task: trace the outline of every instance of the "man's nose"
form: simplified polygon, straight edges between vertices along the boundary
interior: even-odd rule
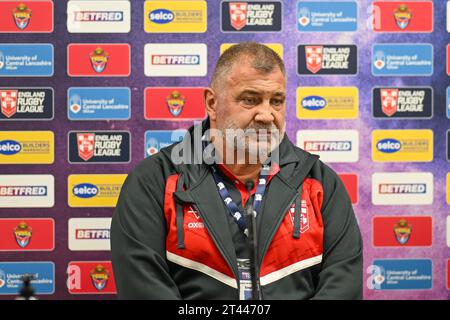
[[[257,113],[255,117],[255,121],[265,123],[273,123],[275,119],[274,115],[273,114],[273,110],[270,104],[270,100],[264,100],[262,104],[257,108]]]

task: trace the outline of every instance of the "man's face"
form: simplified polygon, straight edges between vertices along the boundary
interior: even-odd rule
[[[215,99],[215,107],[213,111],[208,110],[211,122],[211,127],[222,131],[227,137],[226,142],[227,146],[233,141],[238,148],[244,148],[248,152],[252,153],[256,150],[264,149],[269,152],[276,148],[285,133],[285,119],[286,79],[281,71],[277,66],[271,73],[263,73],[253,68],[250,62],[244,60],[244,63],[235,64],[224,80],[222,85],[217,86],[214,93]],[[246,140],[232,134],[235,129],[242,129],[246,134]]]

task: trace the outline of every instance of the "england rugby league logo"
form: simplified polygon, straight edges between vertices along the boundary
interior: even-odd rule
[[[398,89],[381,89],[380,91],[382,107],[382,112],[388,116],[390,117],[391,116],[396,113],[398,104]]]
[[[306,65],[308,70],[313,73],[316,73],[320,71],[322,67],[323,57],[323,46],[306,46],[305,49],[306,61]]]
[[[12,117],[16,112],[17,110],[17,104],[18,90],[2,90],[4,91],[0,91],[1,105],[1,112],[8,118]]]
[[[78,154],[80,158],[84,160],[84,161],[88,161],[90,159],[94,156],[95,134],[96,133],[77,133]]]
[[[230,22],[233,28],[237,29],[235,30],[240,30],[246,26],[247,18],[247,8],[248,4],[245,2],[233,2],[229,4]]]

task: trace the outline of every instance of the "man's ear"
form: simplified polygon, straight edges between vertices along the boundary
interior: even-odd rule
[[[210,120],[215,121],[216,119],[216,111],[217,101],[217,97],[213,89],[211,88],[206,88],[204,92],[204,97],[206,108],[206,110],[210,119]]]

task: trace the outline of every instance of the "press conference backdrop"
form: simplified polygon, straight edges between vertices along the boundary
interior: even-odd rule
[[[121,186],[128,172],[143,159],[182,137],[185,129],[206,117],[201,90],[209,84],[213,67],[222,50],[234,43],[250,40],[268,44],[283,57],[287,68],[287,134],[292,141],[306,150],[317,154],[341,175],[351,197],[364,239],[364,298],[369,299],[448,299],[450,291],[449,140],[450,107],[449,102],[449,4],[444,1],[127,1],[0,1],[0,299],[11,299],[18,291],[21,274],[30,273],[36,275],[33,285],[40,299],[113,299],[116,291],[109,249],[110,221]]]

